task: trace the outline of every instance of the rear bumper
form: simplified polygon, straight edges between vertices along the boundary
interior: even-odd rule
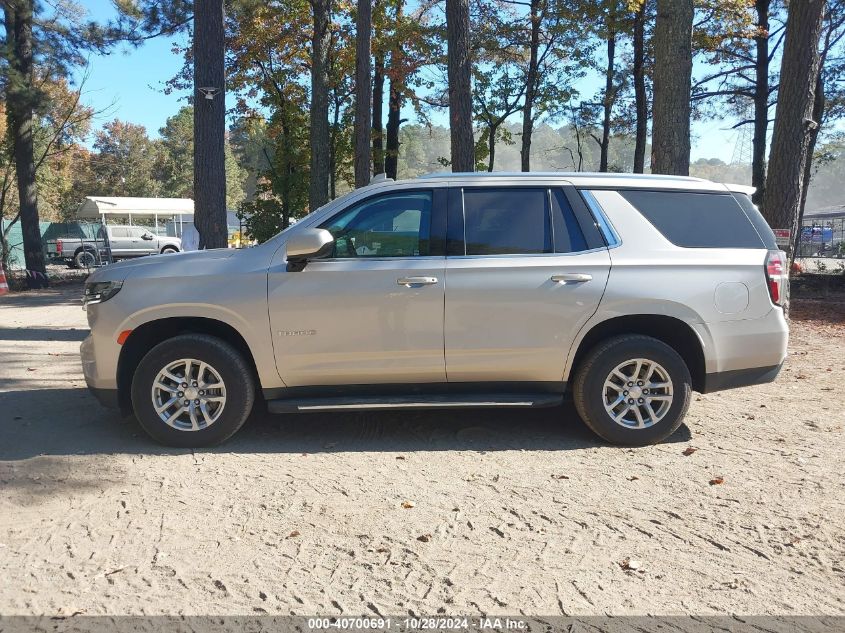
[[[782,365],[786,357],[789,333],[788,325],[780,308],[773,308],[763,318],[703,323],[693,325],[698,333],[703,345],[705,357],[705,372],[709,379],[710,374],[741,376],[757,372],[764,373]]]
[[[704,386],[701,393],[706,393],[773,382],[782,368],[782,363],[774,366],[735,370],[705,374]]]

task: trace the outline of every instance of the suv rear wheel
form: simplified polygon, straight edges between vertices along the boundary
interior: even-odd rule
[[[199,447],[215,445],[228,439],[243,425],[253,406],[255,394],[253,371],[243,357],[234,347],[222,340],[209,335],[189,334],[176,336],[153,347],[139,363],[132,381],[132,403],[135,414],[141,425],[149,435],[162,444],[179,447]]]
[[[588,427],[601,437],[613,443],[630,446],[642,446],[658,442],[670,436],[681,424],[689,406],[692,390],[690,373],[684,361],[674,349],[659,340],[644,335],[623,335],[606,340],[590,351],[578,369],[574,385],[574,398],[577,411]]]

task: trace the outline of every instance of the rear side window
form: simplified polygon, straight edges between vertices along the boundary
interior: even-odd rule
[[[553,228],[554,249],[556,253],[569,253],[587,250],[587,244],[582,230],[562,189],[551,189],[551,205]]]
[[[677,246],[695,248],[765,248],[763,241],[744,211],[731,194],[698,193],[666,191],[624,190],[618,192],[661,232],[671,242]]]
[[[482,189],[464,189],[463,194],[466,251],[467,255],[528,254],[551,253],[553,246],[551,225],[548,209],[548,191],[544,188],[486,188]]]

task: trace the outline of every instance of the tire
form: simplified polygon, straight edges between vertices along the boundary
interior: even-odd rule
[[[644,446],[660,442],[674,433],[681,424],[690,404],[692,389],[690,372],[685,362],[673,348],[654,338],[642,335],[622,335],[599,343],[587,355],[577,370],[573,388],[575,405],[580,417],[594,433],[611,443],[626,446]],[[653,368],[650,381],[623,381],[621,376],[633,378],[638,367],[641,380]],[[609,412],[606,406],[623,399]],[[617,421],[611,416],[611,412],[617,417]]]
[[[255,386],[253,370],[240,352],[223,340],[205,334],[185,334],[166,340],[152,348],[139,363],[132,380],[131,392],[132,406],[137,419],[146,432],[159,443],[169,446],[187,448],[212,446],[223,442],[239,430],[251,412],[255,398]],[[176,397],[175,402],[161,413],[170,420],[163,419],[156,410],[156,404],[166,404]],[[156,382],[161,372],[169,368],[170,378],[164,377],[161,383]],[[204,384],[215,385],[222,381],[222,388],[201,389]],[[174,379],[182,380],[188,371],[194,379],[179,383]],[[199,377],[200,362],[208,366]],[[194,361],[188,370],[184,360]],[[185,409],[183,397],[191,403]],[[166,390],[154,385],[163,385]]]
[[[171,254],[179,252],[177,248],[170,246],[166,247],[164,247],[161,252],[161,254]]]
[[[93,250],[85,248],[81,248],[75,252],[73,260],[73,266],[78,269],[88,269],[93,267],[96,263],[96,254]]]

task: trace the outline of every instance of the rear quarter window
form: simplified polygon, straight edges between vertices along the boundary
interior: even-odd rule
[[[618,192],[670,241],[677,246],[693,248],[766,248],[761,236],[735,198],[730,194],[635,190],[624,190]]]

